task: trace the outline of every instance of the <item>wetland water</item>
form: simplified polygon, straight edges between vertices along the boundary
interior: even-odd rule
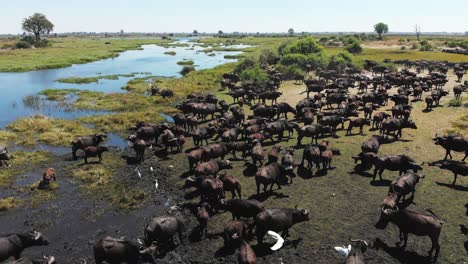
[[[122,53],[117,57],[84,64],[77,64],[64,68],[23,72],[19,73],[13,72],[0,73],[0,89],[1,93],[0,108],[0,128],[4,128],[8,124],[17,119],[36,114],[41,114],[53,117],[71,119],[86,115],[102,114],[102,111],[76,111],[59,107],[53,103],[39,103],[34,100],[23,100],[28,96],[33,96],[47,88],[75,88],[84,90],[99,91],[108,93],[113,92],[126,92],[120,88],[125,85],[129,80],[136,77],[142,77],[148,75],[170,77],[180,77],[179,71],[183,68],[177,62],[186,59],[194,61],[196,70],[212,68],[219,65],[236,61],[236,59],[225,59],[224,55],[239,55],[240,51],[225,51],[221,52],[215,51],[213,57],[202,51],[208,47],[201,47],[187,39],[182,39],[175,42],[175,44],[186,44],[188,47],[163,47],[155,45],[143,45],[141,50],[130,50]],[[121,77],[117,80],[105,80],[101,79],[98,83],[80,84],[58,83],[56,79],[71,77],[89,77],[102,75],[125,74],[140,73],[132,77]],[[168,51],[176,51],[176,56],[163,54]],[[249,46],[237,45],[228,47],[237,48],[243,48]]]

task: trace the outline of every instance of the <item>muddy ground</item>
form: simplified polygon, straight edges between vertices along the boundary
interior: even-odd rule
[[[254,238],[251,243],[258,257],[258,263],[321,263],[340,263],[344,259],[333,250],[334,246],[348,245],[348,237],[365,239],[373,245],[365,254],[367,263],[430,263],[427,253],[430,247],[430,239],[409,235],[407,251],[403,252],[394,245],[398,240],[397,229],[390,224],[384,231],[373,228],[379,217],[379,206],[386,195],[389,182],[398,175],[388,171],[383,173],[384,180],[370,183],[371,177],[368,173],[358,174],[353,171],[354,166],[351,156],[360,152],[360,143],[378,131],[372,131],[366,126],[364,135],[357,134],[357,128],[352,136],[345,136],[345,131],[340,131],[337,138],[329,138],[332,147],[340,148],[342,154],[332,162],[333,169],[327,172],[311,172],[299,167],[294,183],[266,195],[255,196],[254,169],[250,164],[251,159],[234,161],[234,168],[227,171],[241,180],[243,198],[255,198],[264,202],[267,207],[292,207],[297,206],[311,210],[311,218],[309,222],[298,224],[292,228],[287,242],[281,250],[273,252],[266,247],[260,248]],[[22,207],[0,214],[0,232],[24,231],[34,228],[44,233],[52,243],[48,246],[28,248],[23,255],[39,256],[42,252],[56,256],[60,263],[79,263],[81,257],[93,264],[92,245],[96,238],[107,234],[117,237],[125,236],[133,240],[142,237],[144,227],[151,217],[165,214],[165,203],[189,202],[194,204],[199,198],[192,189],[182,189],[183,181],[188,175],[188,163],[183,153],[170,155],[166,158],[155,156],[147,151],[147,160],[139,166],[142,178],[137,177],[134,164],[116,172],[115,177],[128,179],[130,183],[142,188],[151,196],[140,209],[123,211],[115,209],[107,202],[83,193],[79,187],[81,183],[69,177],[71,169],[81,163],[71,161],[71,154],[55,156],[53,162],[32,167],[30,174],[17,176],[26,185],[38,180],[45,166],[57,168],[59,179],[58,198],[35,208]],[[383,145],[379,154],[408,154],[420,162],[425,162],[424,169],[426,177],[417,187],[416,196],[410,208],[419,212],[430,207],[445,221],[441,237],[441,255],[438,263],[462,263],[468,259],[464,244],[467,239],[460,231],[460,224],[468,225],[468,217],[464,216],[464,205],[468,200],[468,179],[460,176],[454,188],[450,184],[453,178],[452,174],[429,165],[443,158],[444,150],[433,144],[431,139],[435,133],[440,133],[462,117],[468,115],[467,107],[453,108],[446,107],[452,95],[442,100],[442,106],[428,113],[422,111],[426,105],[422,102],[414,102],[413,118],[418,126],[418,130],[403,129],[403,139]],[[159,259],[157,263],[237,263],[237,251],[223,249],[220,235],[224,224],[231,219],[230,213],[220,213],[210,218],[208,238],[199,239],[195,218],[186,210],[187,225],[183,245],[178,245],[175,249]],[[305,86],[286,81],[281,88],[284,94],[278,101],[286,101],[293,104],[306,95],[300,94]],[[283,147],[296,145],[296,134],[280,143]],[[113,149],[114,154],[125,156],[134,156],[133,151]],[[301,161],[302,147],[296,150],[296,163]],[[190,140],[183,150],[187,151],[193,147]],[[451,81],[446,88],[451,90],[454,83],[452,74]],[[154,178],[159,180],[159,189],[154,188]],[[273,144],[268,143],[264,145],[267,152]],[[454,154],[454,159],[462,159],[462,154]],[[155,173],[150,173],[149,167],[155,168]],[[390,110],[388,105],[379,111]]]

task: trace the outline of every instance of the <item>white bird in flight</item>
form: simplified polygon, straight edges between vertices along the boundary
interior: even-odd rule
[[[272,238],[276,239],[276,243],[271,248],[271,250],[275,251],[279,249],[283,246],[284,240],[279,234],[271,230],[267,232]]]
[[[348,245],[347,249],[345,246],[341,247],[334,247],[335,250],[339,253],[345,257],[347,257],[351,250],[351,245]]]

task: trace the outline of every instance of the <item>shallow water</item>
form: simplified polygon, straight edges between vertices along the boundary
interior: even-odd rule
[[[215,57],[199,51],[207,48],[189,42],[189,39],[182,39],[175,43],[189,43],[192,47],[174,47],[166,48],[155,45],[143,45],[141,50],[132,50],[121,53],[119,57],[106,59],[85,64],[77,64],[64,68],[14,73],[0,73],[0,89],[1,93],[0,106],[0,128],[4,127],[9,123],[19,118],[37,114],[41,114],[55,117],[71,119],[86,115],[103,114],[99,111],[78,111],[62,108],[53,103],[28,104],[22,100],[27,96],[35,95],[42,90],[48,88],[76,88],[86,90],[109,92],[126,92],[120,88],[134,77],[122,77],[117,80],[101,80],[97,83],[83,84],[71,84],[55,82],[57,79],[71,77],[88,77],[100,75],[127,74],[137,72],[141,73],[145,72],[155,76],[180,77],[179,71],[184,67],[175,63],[184,59],[194,60],[196,69],[206,69],[237,60],[233,59],[225,59],[224,55],[236,55],[242,52],[215,52]],[[176,51],[176,56],[164,55],[165,51]],[[228,46],[236,48],[248,47],[243,45]],[[141,77],[146,75],[139,74],[135,77]]]

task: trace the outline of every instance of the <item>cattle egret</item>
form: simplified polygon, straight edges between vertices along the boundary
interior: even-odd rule
[[[348,248],[344,247],[346,246],[340,247],[334,247],[335,250],[339,253],[345,257],[347,257],[351,250],[351,245],[348,245]]]
[[[159,180],[155,179],[155,189],[157,189],[159,184],[158,185],[158,181]]]
[[[275,251],[279,249],[283,246],[284,240],[279,234],[270,230],[270,231],[267,232],[272,238],[276,239],[276,243],[271,248],[271,250]]]
[[[150,167],[150,172],[153,173],[154,172],[153,167]]]
[[[135,171],[140,178],[142,178],[142,176],[141,171],[140,173],[138,166],[137,168],[136,166]]]
[[[168,198],[167,201],[166,201],[164,206],[166,207],[164,208],[169,208],[171,205],[171,198]]]
[[[280,262],[280,264],[284,264],[283,261],[283,259],[281,258],[279,258]]]

